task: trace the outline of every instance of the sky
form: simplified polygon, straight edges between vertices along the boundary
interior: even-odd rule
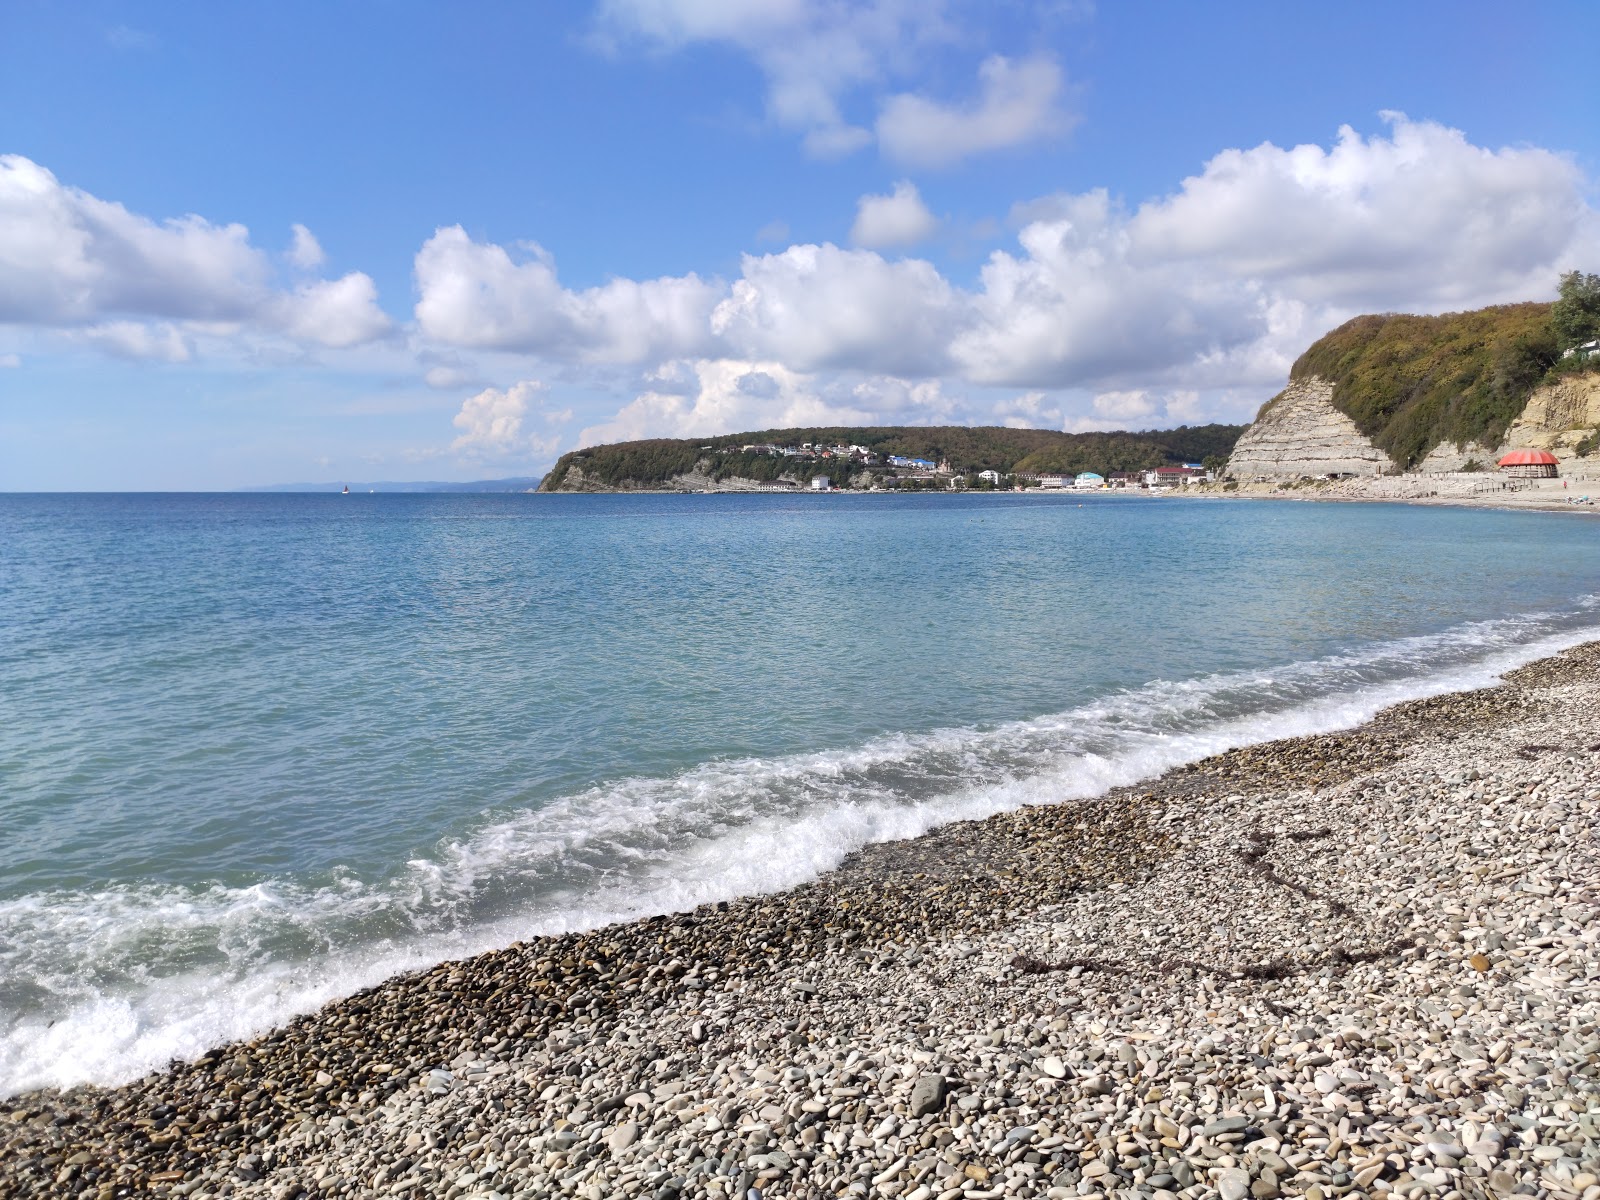
[[[542,474],[566,450],[610,441],[818,424],[1005,424],[1079,431],[1249,420],[1315,338],[1363,311],[1437,312],[1552,297],[1562,270],[1600,271],[1600,95],[1591,66],[1600,13],[1594,3],[1178,3],[997,0],[619,0],[429,4],[392,0],[256,5],[10,0],[0,6],[0,490],[220,490],[293,481],[461,480]]]

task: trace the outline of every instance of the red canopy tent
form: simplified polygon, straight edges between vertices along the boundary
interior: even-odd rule
[[[1548,451],[1532,449],[1517,449],[1500,458],[1498,465],[1502,472],[1510,476],[1530,478],[1547,477],[1555,477],[1558,473],[1559,460]]]

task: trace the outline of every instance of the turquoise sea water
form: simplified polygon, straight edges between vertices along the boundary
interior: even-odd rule
[[[1402,507],[1074,496],[95,496],[0,496],[0,1093],[48,1083],[116,1080],[272,1024],[397,971],[538,934],[794,884],[830,867],[859,845],[1018,805],[1073,800],[1242,742],[1351,724],[1392,701],[1486,682],[1511,665],[1600,634],[1600,523],[1585,517]]]

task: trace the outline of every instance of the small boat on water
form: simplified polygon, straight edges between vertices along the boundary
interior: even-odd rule
[[[345,485],[341,494],[345,495],[349,495],[349,489],[348,485]]]

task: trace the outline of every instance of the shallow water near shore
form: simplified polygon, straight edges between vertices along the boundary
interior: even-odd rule
[[[1025,804],[1084,798],[1237,744],[1355,724],[1389,702],[1484,684],[1516,664],[1600,635],[1600,547],[1589,523],[1534,514],[1106,497],[457,496],[0,496],[0,1091],[119,1079],[273,1024],[394,972],[526,937],[792,885],[833,867],[858,846]]]

